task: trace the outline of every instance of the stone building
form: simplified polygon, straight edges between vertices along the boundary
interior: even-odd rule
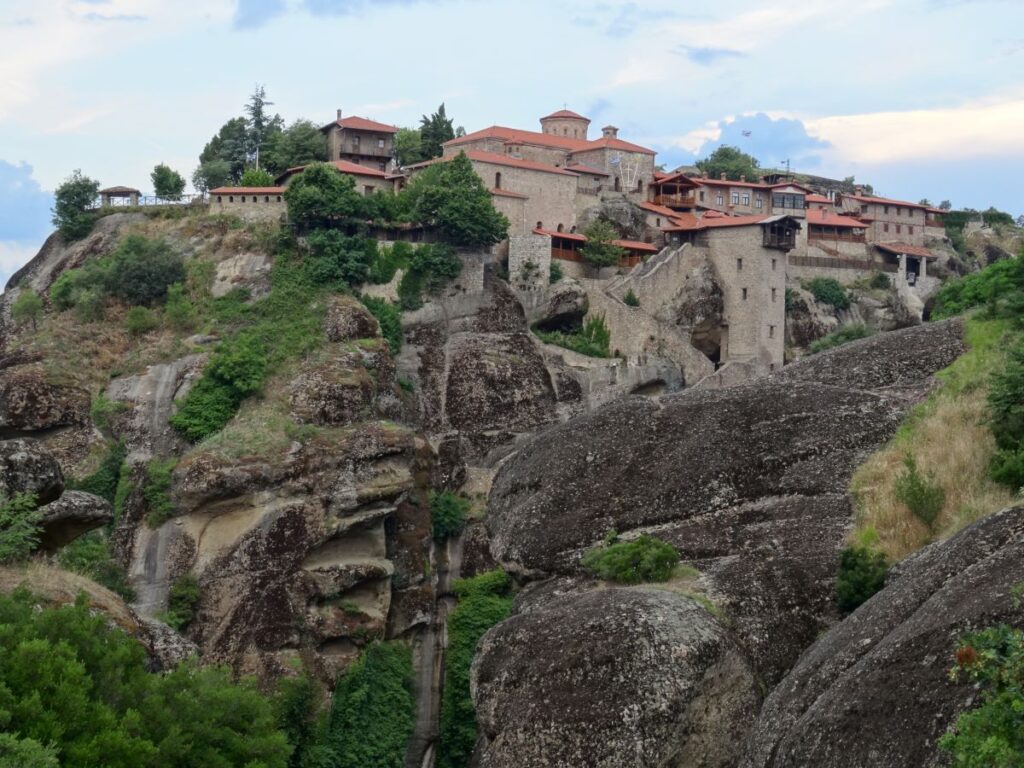
[[[935,219],[935,214],[929,214],[930,206],[903,201],[854,194],[838,196],[837,203],[840,210],[848,215],[852,215],[866,223],[868,242],[874,243],[899,242],[917,246],[923,246],[929,217]]]
[[[335,160],[330,163],[341,173],[352,176],[355,182],[357,191],[365,195],[373,194],[376,190],[389,191],[395,188],[388,174],[376,167],[372,167],[343,160]],[[275,183],[280,186],[287,186],[296,175],[304,171],[307,166],[297,166],[287,170],[276,179]]]
[[[280,186],[272,187],[221,187],[209,191],[210,213],[234,215],[249,221],[277,221],[286,215],[287,210],[283,195],[286,187]]]
[[[398,130],[397,127],[358,116],[343,117],[340,108],[337,112],[337,119],[321,128],[326,137],[328,146],[328,159],[333,160],[341,160],[376,169],[382,172],[390,171],[394,165],[394,137]]]

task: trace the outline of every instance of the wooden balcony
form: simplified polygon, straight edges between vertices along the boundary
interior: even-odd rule
[[[342,146],[341,151],[343,154],[356,155],[368,157],[390,158],[392,154],[392,149],[389,145],[381,148],[373,144],[368,143],[364,145],[348,142]]]
[[[796,245],[796,238],[795,234],[777,234],[766,230],[763,239],[763,247],[787,251],[795,249]]]
[[[655,195],[653,201],[655,204],[671,208],[682,207],[694,207],[696,204],[696,196],[692,193],[687,194],[681,193],[675,194],[663,194]]]
[[[813,243],[817,241],[824,242],[842,242],[864,244],[866,243],[866,236],[862,234],[837,234],[821,232],[816,232],[812,230],[808,235],[808,242]]]

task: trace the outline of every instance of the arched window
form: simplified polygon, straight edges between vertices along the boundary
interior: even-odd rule
[[[265,197],[265,202],[269,203],[270,201],[270,196],[268,195],[266,196]]]
[[[567,134],[567,128],[564,128],[563,126],[563,135],[566,136]]]
[[[233,197],[234,196],[229,196],[229,202],[232,203],[234,202]]]
[[[494,185],[496,189],[501,189],[502,176],[501,172],[495,172],[495,180]]]
[[[621,191],[621,178],[617,176],[614,179],[614,191],[618,192]]]
[[[218,204],[222,203],[222,197],[221,195],[217,195],[217,200]]]
[[[559,223],[557,226],[557,232],[562,233],[564,228],[562,223]]]
[[[536,228],[538,229],[542,229],[543,227],[543,223],[542,221],[538,221],[536,224]]]
[[[282,196],[280,195],[277,196],[277,201],[278,203],[282,202]]]
[[[258,200],[257,196],[253,196],[252,202],[257,204]]]

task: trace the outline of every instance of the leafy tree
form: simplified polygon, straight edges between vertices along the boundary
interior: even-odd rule
[[[104,285],[109,293],[131,304],[142,305],[152,304],[166,297],[170,284],[183,282],[186,277],[184,262],[181,256],[173,251],[164,239],[150,239],[142,235],[133,234],[125,237],[112,255],[104,277]]]
[[[988,397],[989,425],[995,439],[998,450],[992,461],[990,472],[993,479],[1014,489],[1024,488],[1024,341],[1019,341],[1010,348],[1005,367],[992,376]]]
[[[948,211],[952,209],[952,203],[948,200],[943,200],[939,205],[940,210]]]
[[[60,768],[56,748],[51,745],[47,747],[32,739],[20,739],[10,733],[0,733],[0,768]]]
[[[644,534],[633,541],[614,541],[590,550],[582,557],[581,564],[600,578],[621,583],[632,584],[648,582],[660,582],[668,580],[679,561],[679,555],[674,547],[656,538]]]
[[[241,178],[239,184],[242,187],[269,187],[274,185],[274,178],[267,170],[251,167],[246,169]]]
[[[41,514],[37,510],[35,495],[27,493],[20,493],[7,500],[0,500],[0,564],[7,564],[25,559],[39,545]],[[0,714],[2,714],[2,698],[0,698]]]
[[[926,198],[924,198],[919,201],[919,205],[921,205],[931,207],[931,202]]]
[[[439,492],[431,491],[429,499],[433,537],[437,542],[442,542],[461,533],[465,525],[467,513],[470,507],[470,501],[449,491]]]
[[[261,166],[274,175],[278,175],[290,168],[316,162],[328,161],[326,137],[314,123],[308,120],[298,119],[282,130],[272,131],[265,140],[265,147],[261,152]]]
[[[506,237],[509,223],[505,216],[495,210],[490,195],[465,153],[460,153],[456,158],[442,165],[438,172],[430,177],[432,182],[416,189],[419,198],[416,204],[415,216],[420,222],[437,227],[445,241],[455,246],[472,247],[486,247],[499,242]]]
[[[427,159],[441,156],[443,152],[443,144],[455,138],[455,133],[452,120],[447,117],[444,103],[430,116],[425,115],[421,116],[420,133],[420,147],[422,158]]]
[[[619,261],[626,253],[625,249],[612,242],[619,236],[611,223],[603,219],[598,219],[589,225],[585,232],[587,239],[580,252],[586,262],[596,269],[617,265]]]
[[[248,163],[248,129],[245,117],[236,117],[226,122],[205,146],[199,157],[199,172],[203,170],[203,179],[207,181],[206,189],[238,182]],[[226,178],[220,175],[225,165],[212,166],[213,161],[219,161],[227,166]],[[215,180],[218,183],[209,183]]]
[[[193,174],[192,179],[193,185],[198,191],[205,193],[217,188],[229,185],[233,182],[232,175],[232,165],[225,159],[214,159],[200,164]]]
[[[421,129],[400,128],[395,135],[394,142],[397,164],[404,167],[424,160]]]
[[[328,711],[324,708],[325,695],[321,685],[306,672],[294,677],[284,677],[279,680],[274,702],[277,725],[285,734],[293,750],[288,762],[288,768],[330,768],[335,765],[337,758],[333,751],[326,745],[328,720]]]
[[[841,553],[835,588],[838,608],[845,614],[850,613],[883,588],[888,568],[884,554],[875,552],[863,547],[847,547]]]
[[[847,292],[839,282],[832,278],[819,278],[811,279],[805,287],[817,300],[830,305],[838,309],[846,309],[850,307],[851,301]]]
[[[166,165],[162,163],[154,167],[151,176],[155,195],[160,198],[171,200],[180,200],[186,184],[184,177]]]
[[[11,315],[14,322],[20,325],[30,321],[34,331],[37,327],[37,321],[43,310],[43,302],[39,295],[30,289],[26,288],[21,290],[11,307]]]
[[[710,178],[718,178],[724,173],[729,180],[738,181],[742,175],[751,181],[757,179],[760,172],[760,166],[757,159],[734,146],[721,145],[707,157],[697,162],[696,167],[701,171],[707,173]]]
[[[347,236],[337,230],[315,230],[308,235],[307,242],[309,250],[304,264],[308,277],[313,284],[328,286],[338,289],[360,285],[367,280],[370,268],[377,256],[377,242],[372,239]]]
[[[66,241],[79,240],[90,233],[96,217],[87,209],[95,203],[99,189],[99,182],[83,175],[80,170],[76,170],[56,189],[52,221]]]
[[[366,211],[365,199],[357,192],[352,176],[340,173],[333,165],[325,163],[314,163],[306,167],[304,171],[292,180],[284,194],[288,209],[289,218],[294,225],[303,230],[326,227],[339,221],[347,221],[361,217]]]

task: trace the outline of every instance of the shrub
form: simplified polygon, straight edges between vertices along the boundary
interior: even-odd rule
[[[895,498],[906,506],[913,514],[930,528],[933,526],[945,503],[945,490],[936,482],[933,473],[925,476],[919,472],[915,458],[909,455],[904,458],[905,470],[895,479],[894,488]]]
[[[327,742],[334,755],[333,768],[399,768],[403,765],[408,740],[414,726],[414,701],[412,691],[413,666],[410,649],[399,641],[385,643],[377,642],[366,648],[337,684],[331,709]]]
[[[293,750],[288,762],[288,768],[327,768],[335,764],[336,756],[326,743],[329,711],[325,708],[326,697],[322,686],[307,673],[303,673],[295,677],[281,677],[278,681],[274,699],[275,715],[278,727],[284,732]]]
[[[86,288],[76,295],[74,308],[76,317],[83,322],[96,322],[102,320],[104,316],[106,300],[104,292],[97,288]]]
[[[34,739],[19,739],[10,733],[0,733],[0,768],[60,768],[56,747],[52,745],[44,746]]]
[[[307,240],[309,250],[304,260],[304,267],[311,284],[326,286],[336,290],[359,285],[366,282],[371,264],[375,261],[377,254],[376,240],[354,237],[349,237],[336,230],[316,230],[309,233]]]
[[[433,537],[435,541],[442,542],[461,533],[465,525],[466,516],[470,506],[469,501],[449,491],[442,492],[431,492],[429,499]]]
[[[610,332],[603,316],[587,316],[582,328],[574,332],[533,330],[537,336],[546,343],[554,344],[588,356],[606,358],[610,356]]]
[[[635,294],[632,289],[629,289],[625,295],[623,300],[626,305],[632,307],[640,307],[640,302],[638,298]]]
[[[186,275],[183,258],[172,251],[167,242],[161,239],[152,240],[143,236],[133,234],[125,237],[112,255],[105,282],[107,291],[130,304],[149,305],[164,299],[171,284],[184,282]]]
[[[114,560],[109,547],[109,539],[104,531],[93,530],[77,538],[62,549],[58,555],[58,561],[61,567],[88,577],[104,587],[118,594],[127,601],[135,600],[135,593],[128,582],[127,575],[124,568]]]
[[[604,580],[630,584],[665,581],[669,579],[673,570],[679,561],[679,554],[673,546],[645,534],[634,540],[617,542],[596,547],[590,550],[583,556],[581,563],[585,568]]]
[[[441,704],[437,768],[465,768],[470,762],[477,735],[477,724],[475,711],[470,693],[470,668],[480,639],[487,630],[507,618],[510,613],[513,599],[510,594],[511,580],[505,571],[497,570],[454,582],[453,590],[458,597],[458,603],[449,616],[447,625],[448,637],[444,685]]]
[[[270,173],[263,169],[259,169],[251,166],[244,171],[239,182],[239,186],[244,187],[269,187],[274,186],[274,178]]]
[[[625,249],[615,245],[613,241],[617,238],[618,234],[611,223],[602,219],[597,219],[585,231],[587,241],[581,249],[581,254],[587,263],[598,269],[605,267],[617,265],[619,261],[626,253]]]
[[[22,289],[11,307],[11,316],[14,322],[20,325],[30,322],[34,331],[37,327],[37,321],[43,310],[43,303],[38,294],[29,289]]]
[[[808,348],[808,354],[816,354],[840,346],[849,342],[871,336],[874,332],[862,323],[843,327],[811,343]]]
[[[177,631],[183,631],[193,620],[201,598],[201,592],[199,583],[196,577],[190,573],[176,579],[169,590],[167,610],[162,618],[170,626]]]
[[[811,280],[807,283],[806,288],[818,301],[828,304],[838,309],[846,309],[850,307],[851,301],[846,291],[839,282],[831,278],[823,278],[819,277]]]
[[[406,242],[400,241],[388,247],[382,245],[378,246],[376,258],[370,268],[368,276],[369,282],[376,284],[386,284],[390,282],[399,268],[406,269],[410,266],[414,252],[413,246]]]
[[[6,500],[0,499],[0,565],[17,562],[26,558],[38,547],[42,515],[37,509],[35,496],[27,493],[19,493]]]
[[[83,175],[80,170],[75,170],[56,190],[54,195],[53,222],[65,240],[69,242],[83,238],[90,233],[97,217],[87,209],[96,202],[100,183]]]
[[[148,511],[146,522],[152,528],[156,528],[174,516],[176,509],[170,495],[173,482],[173,471],[177,462],[175,458],[169,459],[153,459],[146,465],[146,477],[142,492]]]
[[[162,163],[155,166],[151,174],[151,180],[153,184],[154,193],[157,197],[169,200],[180,200],[186,184],[184,176]]]
[[[564,276],[563,268],[558,261],[552,260],[549,269],[549,284],[555,284],[562,280]]]
[[[139,306],[131,308],[126,315],[125,322],[127,332],[132,336],[140,336],[153,330],[158,326],[158,321],[156,316],[150,308]]]
[[[74,306],[76,276],[80,271],[72,269],[62,272],[52,284],[49,293],[51,301],[56,308],[60,310],[67,310]]]
[[[450,246],[427,244],[417,248],[398,286],[399,304],[403,310],[411,311],[420,308],[423,303],[422,293],[435,294],[449,282],[461,273],[462,262]]]
[[[380,325],[382,336],[388,343],[391,352],[394,356],[400,351],[403,339],[403,334],[401,322],[401,313],[398,306],[383,299],[369,296],[362,296],[361,301],[374,316]]]
[[[1024,631],[1005,625],[1000,626],[968,634],[961,640],[956,656],[957,664],[951,673],[952,678],[969,680],[981,689],[980,706],[960,714],[952,729],[938,740],[939,748],[951,755],[953,768],[987,768],[991,766],[1024,766],[1024,688],[1021,683],[1024,678]]]
[[[988,317],[1009,317],[1019,322],[1021,306],[1024,301],[1024,258],[1018,257],[998,261],[973,274],[945,283],[935,296],[932,318],[939,319],[956,315],[974,307],[983,307]]]
[[[883,588],[888,568],[885,556],[881,553],[876,553],[864,547],[847,547],[841,553],[835,588],[838,609],[845,614],[849,614]]]
[[[117,488],[122,472],[128,470],[124,463],[127,453],[127,449],[121,440],[110,446],[96,471],[81,480],[68,480],[68,487],[90,493],[105,499],[113,504]],[[97,398],[97,401],[109,403],[112,401]],[[98,420],[94,416],[94,422]]]
[[[878,271],[874,271],[871,276],[868,283],[869,287],[873,289],[889,289],[891,286],[891,280],[886,273]]]
[[[188,331],[192,329],[196,310],[190,299],[186,293],[185,288],[181,283],[175,283],[168,286],[166,301],[164,307],[164,318],[167,325],[177,331]]]

